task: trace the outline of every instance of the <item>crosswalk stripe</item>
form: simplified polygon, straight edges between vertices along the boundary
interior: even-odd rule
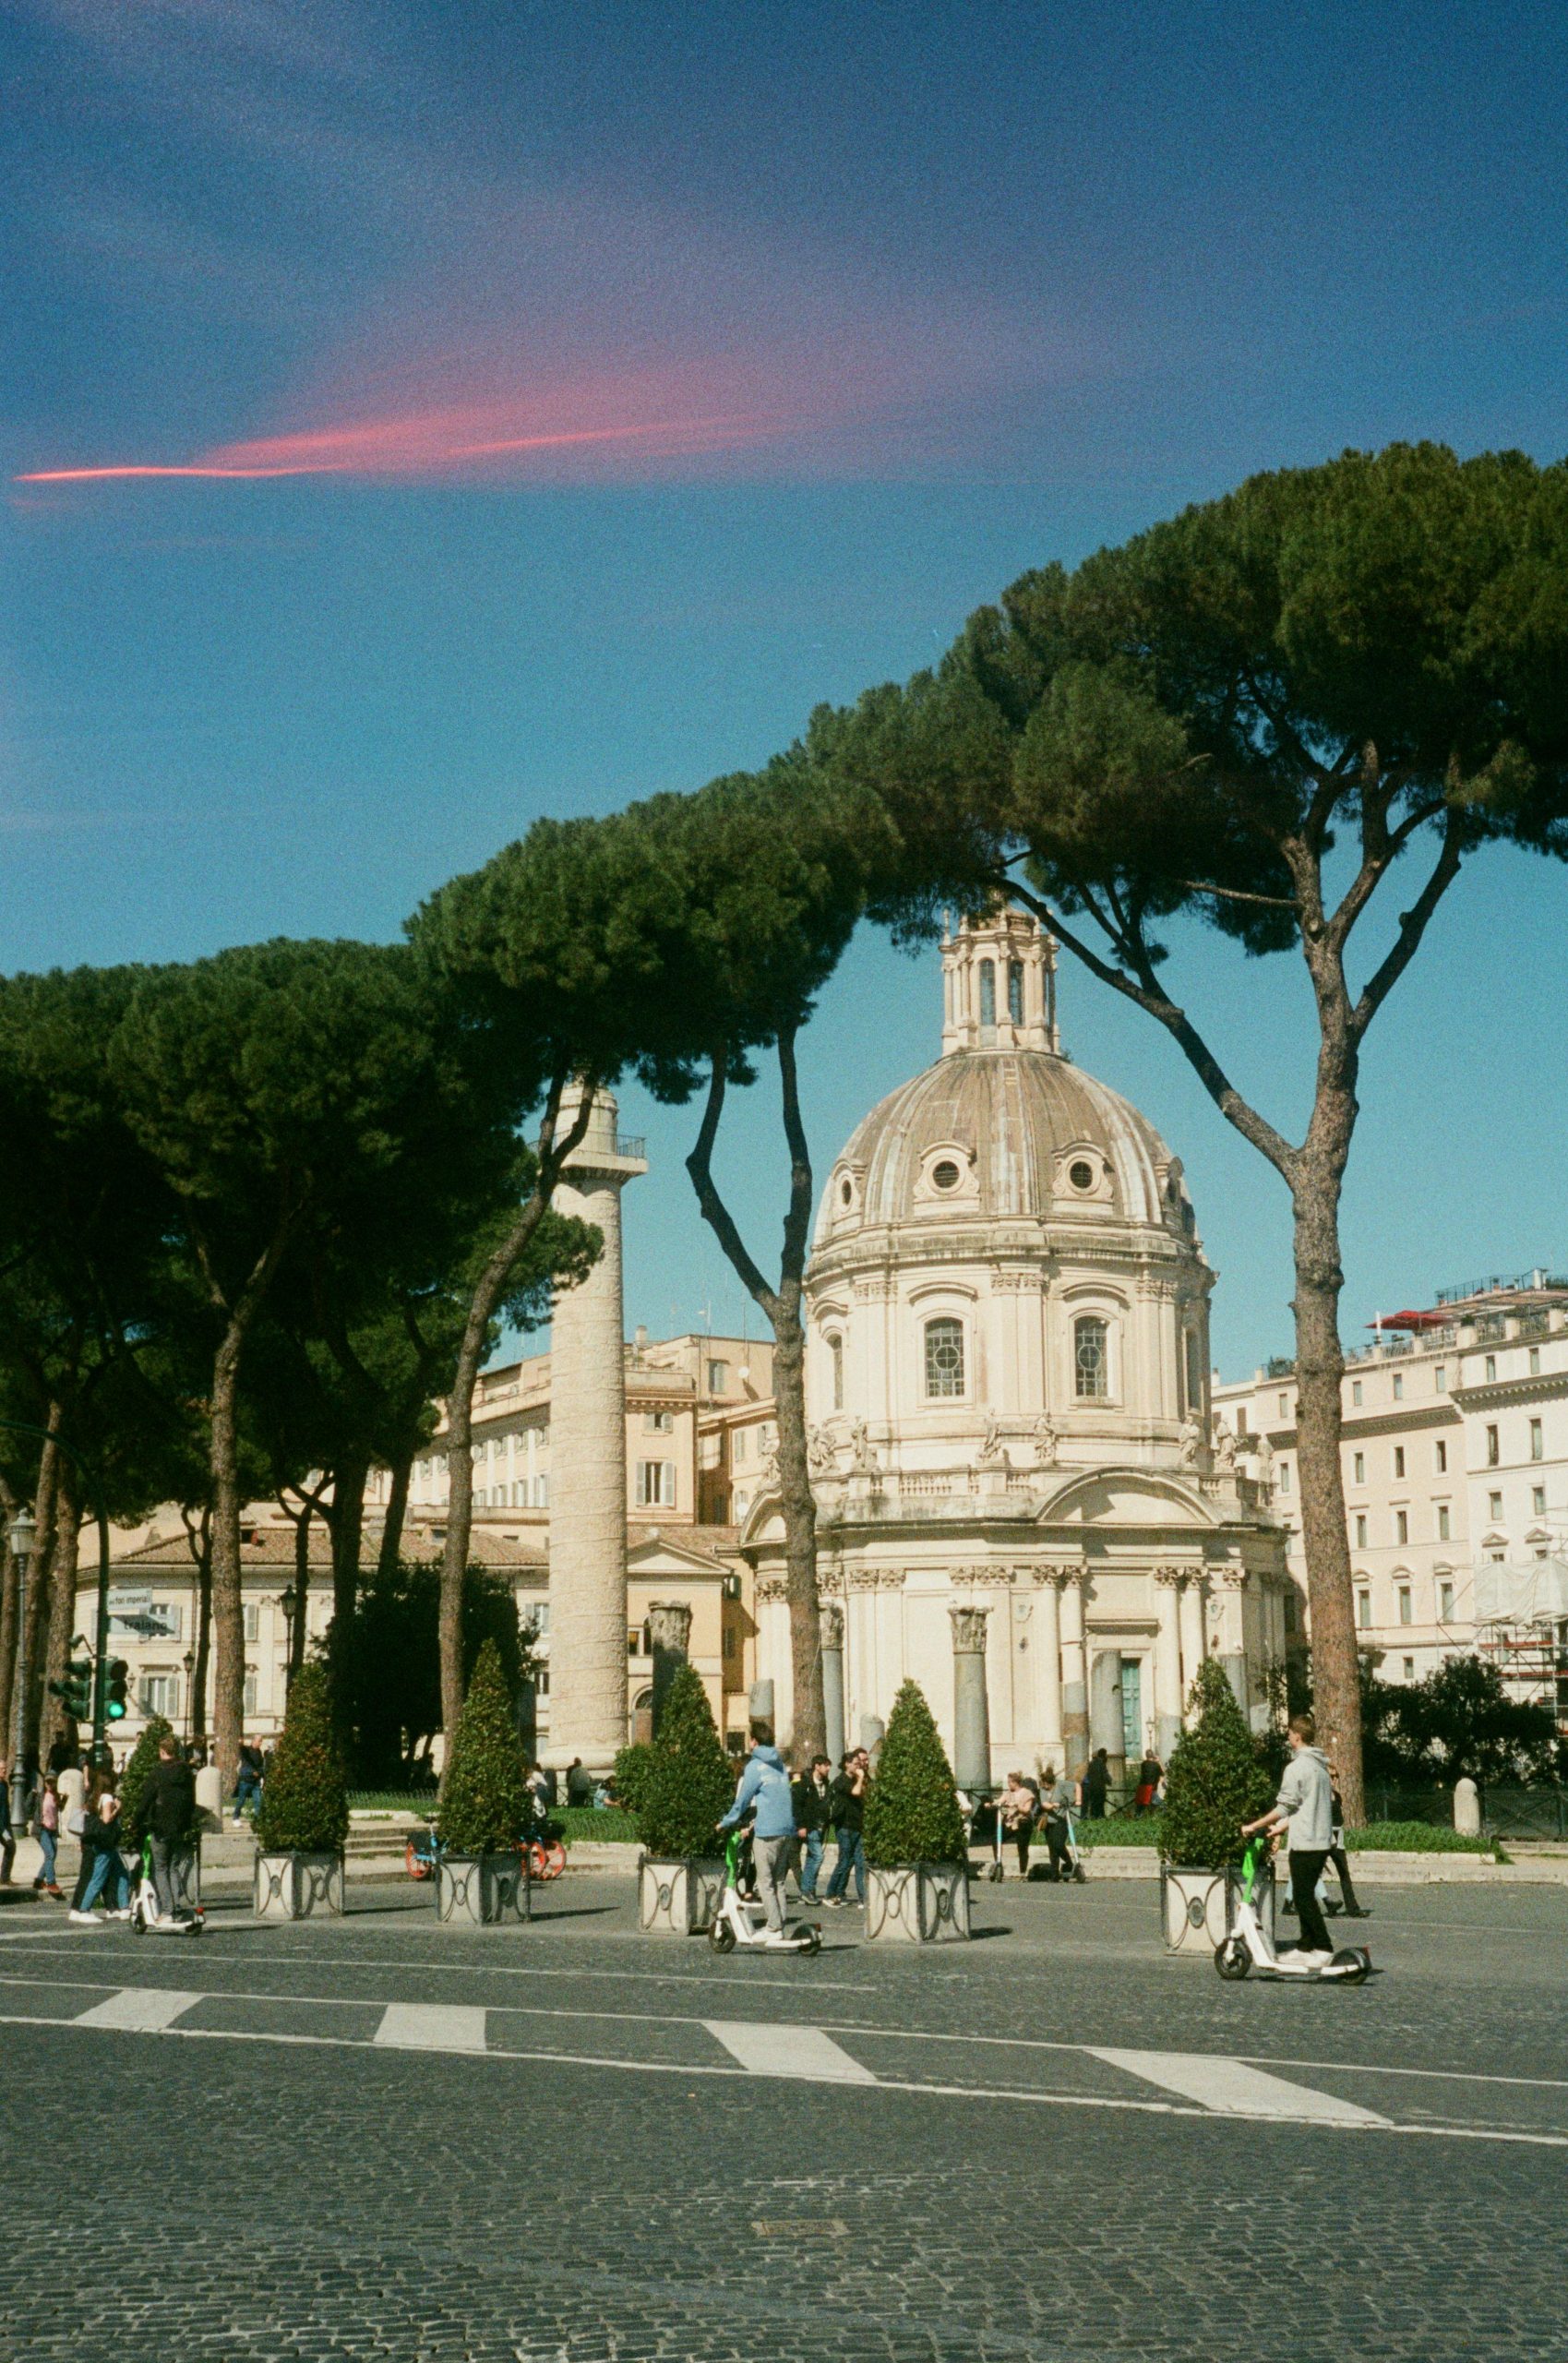
[[[854,2084],[875,2084],[880,2081],[873,2072],[856,2060],[820,2028],[808,2025],[708,2020],[702,2023],[745,2069],[758,2075]]]
[[[1309,2089],[1228,2057],[1085,2045],[1093,2057],[1219,2113],[1328,2125],[1383,2126],[1389,2121],[1378,2113],[1338,2096]]]
[[[445,2051],[483,2053],[486,2048],[486,2011],[481,2007],[394,2003],[387,2005],[374,2035],[374,2043],[387,2046]]]
[[[120,1988],[70,2021],[74,2025],[135,2032],[159,2032],[172,2025],[181,2015],[205,1997],[201,1994],[166,1989]]]

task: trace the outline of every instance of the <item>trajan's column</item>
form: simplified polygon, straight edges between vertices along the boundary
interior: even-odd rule
[[[545,1757],[552,1766],[566,1767],[580,1757],[588,1770],[608,1770],[628,1735],[627,1614],[627,1490],[620,1193],[627,1182],[647,1171],[642,1157],[624,1155],[616,1135],[616,1103],[609,1092],[598,1093],[584,1139],[569,1158],[553,1201],[560,1213],[592,1223],[603,1233],[604,1253],[583,1283],[558,1295],[553,1312],[551,1349],[550,1657],[550,1737]],[[569,1128],[580,1104],[569,1091],[561,1110],[561,1129]]]

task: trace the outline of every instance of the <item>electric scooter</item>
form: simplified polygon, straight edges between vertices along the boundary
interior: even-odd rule
[[[1259,1831],[1249,1840],[1242,1860],[1240,1894],[1234,1926],[1215,1952],[1215,1968],[1223,1980],[1241,1981],[1254,1969],[1266,1975],[1360,1985],[1372,1968],[1369,1949],[1360,1946],[1339,1949],[1325,1961],[1321,1957],[1295,1951],[1277,1953],[1258,1913],[1256,1898],[1266,1873],[1270,1850],[1266,1834]]]
[[[748,1901],[741,1895],[738,1880],[743,1842],[740,1831],[732,1829],[726,1840],[724,1854],[725,1881],[718,1909],[708,1931],[710,1946],[716,1954],[728,1954],[737,1948],[814,1954],[821,1948],[821,1930],[818,1924],[802,1921],[787,1922],[782,1938],[770,1928],[762,1904]]]
[[[193,1937],[205,1933],[205,1911],[198,1903],[190,1915],[171,1917],[162,1912],[152,1874],[150,1845],[144,1840],[139,1871],[129,1906],[129,1924],[132,1933],[141,1937],[148,1934]]]

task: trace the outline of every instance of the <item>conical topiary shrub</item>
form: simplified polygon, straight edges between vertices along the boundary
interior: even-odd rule
[[[666,1861],[713,1856],[721,1850],[715,1825],[729,1807],[735,1793],[735,1775],[722,1746],[701,1678],[688,1663],[679,1666],[664,1698],[660,1722],[642,1775],[641,1832],[649,1855]]]
[[[1167,1771],[1159,1841],[1161,1855],[1170,1864],[1217,1871],[1239,1862],[1246,1843],[1240,1834],[1242,1822],[1256,1818],[1268,1805],[1275,1789],[1266,1768],[1263,1765],[1226,1672],[1217,1660],[1209,1657],[1200,1665],[1188,1697],[1188,1723],[1173,1751]]]
[[[323,1667],[307,1663],[295,1674],[289,1694],[284,1725],[265,1785],[256,1825],[257,1841],[264,1853],[341,1853],[349,1821],[345,1774],[334,1732],[328,1679]]]
[[[154,1715],[150,1718],[121,1776],[119,1787],[122,1820],[126,1830],[134,1829],[143,1793],[159,1759],[160,1745],[164,1738],[174,1735],[172,1723],[163,1716]]]
[[[967,1837],[953,1775],[930,1709],[917,1684],[907,1679],[900,1689],[890,1716],[875,1774],[866,1788],[863,1841],[867,1865],[883,1869],[922,1864],[966,1864]]]
[[[438,1815],[439,1836],[450,1852],[463,1855],[499,1853],[517,1848],[529,1819],[532,1801],[527,1786],[525,1759],[497,1643],[487,1638],[480,1650],[453,1738],[445,1773]]]

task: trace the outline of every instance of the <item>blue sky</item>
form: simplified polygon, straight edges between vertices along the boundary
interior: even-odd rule
[[[0,234],[0,961],[9,967],[192,954],[274,932],[390,935],[424,893],[548,812],[596,810],[763,760],[811,710],[934,657],[971,609],[1029,564],[1080,556],[1251,471],[1405,437],[1562,452],[1568,60],[1559,9],[1211,6],[577,6],[182,0],[0,0],[6,223]],[[1499,855],[1465,881],[1372,1037],[1347,1211],[1347,1329],[1473,1271],[1565,1260],[1562,873]],[[1186,1160],[1218,1289],[1215,1349],[1228,1373],[1289,1344],[1285,1196],[1143,1019],[1071,970],[1061,998],[1073,1052],[1144,1107]],[[822,1170],[863,1109],[936,1050],[935,976],[867,937],[827,994],[805,1055],[809,1122]],[[628,1200],[628,1320],[735,1323],[741,1299],[697,1220],[682,1170],[690,1116],[628,1106],[656,1162]],[[1299,977],[1194,936],[1177,946],[1182,989],[1272,1114],[1298,1117],[1311,1032]],[[748,1229],[771,1253],[781,1216],[774,1116],[761,1087],[736,1112],[726,1168]]]

